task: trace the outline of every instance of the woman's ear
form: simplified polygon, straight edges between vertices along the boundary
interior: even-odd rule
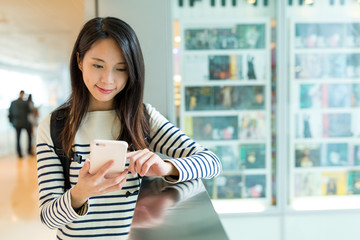
[[[83,70],[82,67],[82,61],[80,61],[79,54],[79,52],[76,53],[78,66],[81,71]]]

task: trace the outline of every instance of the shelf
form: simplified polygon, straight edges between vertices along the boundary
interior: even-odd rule
[[[360,77],[355,78],[338,78],[325,77],[321,78],[291,78],[291,82],[292,80],[294,85],[305,84],[348,84],[359,84],[360,82]]]
[[[267,209],[269,204],[268,205],[269,200],[265,198],[250,198],[248,199],[227,199],[222,200],[214,199],[212,202],[215,209],[217,213],[221,214],[232,213],[232,214],[236,213],[263,212]]]
[[[359,207],[360,195],[346,195],[344,196],[327,196],[305,197],[300,197],[295,199],[291,201],[291,205],[294,210],[330,210],[353,209],[358,209]]]
[[[266,144],[269,142],[265,139],[233,139],[229,140],[203,140],[201,141],[202,145],[209,147],[220,146],[231,146],[231,145],[239,147],[242,145],[255,144]]]
[[[183,81],[182,84],[183,86],[187,87],[206,86],[254,86],[261,86],[267,83],[265,79],[255,80],[237,80],[239,79],[233,80],[228,79],[224,80],[214,80],[208,79],[210,80],[204,80],[196,81],[196,79],[188,79],[188,82]]]
[[[332,172],[339,172],[356,171],[360,171],[360,166],[326,166],[328,167],[320,166],[315,166],[313,167],[295,167],[294,169],[294,173],[313,173]]]
[[[197,141],[201,142],[202,145],[207,146],[222,146],[226,145],[226,146],[230,145],[234,145],[239,146],[247,144],[267,144],[269,140],[265,139],[221,139],[218,140],[205,140]]]
[[[329,138],[294,138],[293,141],[294,144],[314,144],[333,143],[341,143],[343,142],[347,143],[360,144],[360,142],[359,137],[347,137],[337,138],[333,138],[327,137]]]
[[[349,113],[347,114],[355,113],[359,113],[360,107],[356,106],[357,107],[354,107],[334,108],[321,108],[323,107],[315,108],[301,108],[293,111],[296,111],[296,113],[303,114],[340,114]]]
[[[266,168],[261,168],[257,169],[244,169],[233,171],[228,171],[224,170],[222,173],[223,176],[235,176],[252,175],[262,175],[267,174],[268,170],[267,172]]]
[[[311,54],[360,54],[360,46],[356,48],[346,48],[348,47],[340,48],[315,48],[317,47],[311,48],[295,48],[294,51],[295,54],[304,54],[302,53]]]
[[[212,49],[192,50],[186,50],[182,51],[182,55],[183,54],[186,56],[190,56],[194,55],[197,56],[206,55],[204,56],[213,55],[236,55],[238,54],[243,55],[241,54],[263,53],[267,51],[267,50],[263,48],[261,49]]]
[[[236,116],[240,114],[249,113],[262,113],[265,115],[267,111],[259,109],[260,110],[251,110],[241,109],[223,110],[216,110],[212,109],[214,110],[193,111],[188,111],[190,110],[184,111],[183,115],[186,116],[194,117],[201,116]]]

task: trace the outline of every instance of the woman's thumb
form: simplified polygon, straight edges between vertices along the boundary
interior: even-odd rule
[[[86,173],[88,173],[90,168],[90,160],[88,159],[86,159],[84,164],[81,170],[82,171]]]

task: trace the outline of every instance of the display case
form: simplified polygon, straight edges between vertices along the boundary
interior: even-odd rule
[[[360,184],[360,167],[359,163],[360,153],[360,108],[360,22],[337,21],[316,21],[308,22],[292,20],[290,47],[290,138],[290,203],[294,208],[307,209],[355,208],[359,200]]]
[[[230,208],[232,212],[240,210],[241,206],[239,200],[255,203],[257,210],[265,208],[271,204],[272,195],[271,156],[271,60],[270,43],[270,19],[256,19],[249,22],[189,22],[181,24],[181,36],[182,42],[180,54],[181,61],[181,90],[180,125],[187,135],[216,153],[222,161],[223,171],[220,176],[212,180],[204,180],[208,192],[211,197],[218,212],[224,212]],[[247,211],[251,211],[251,204],[247,204]],[[232,200],[237,199],[236,203]]]

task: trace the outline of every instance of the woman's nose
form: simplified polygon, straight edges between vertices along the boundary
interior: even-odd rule
[[[114,76],[111,71],[104,71],[101,78],[101,82],[108,83],[113,83],[114,81]]]

